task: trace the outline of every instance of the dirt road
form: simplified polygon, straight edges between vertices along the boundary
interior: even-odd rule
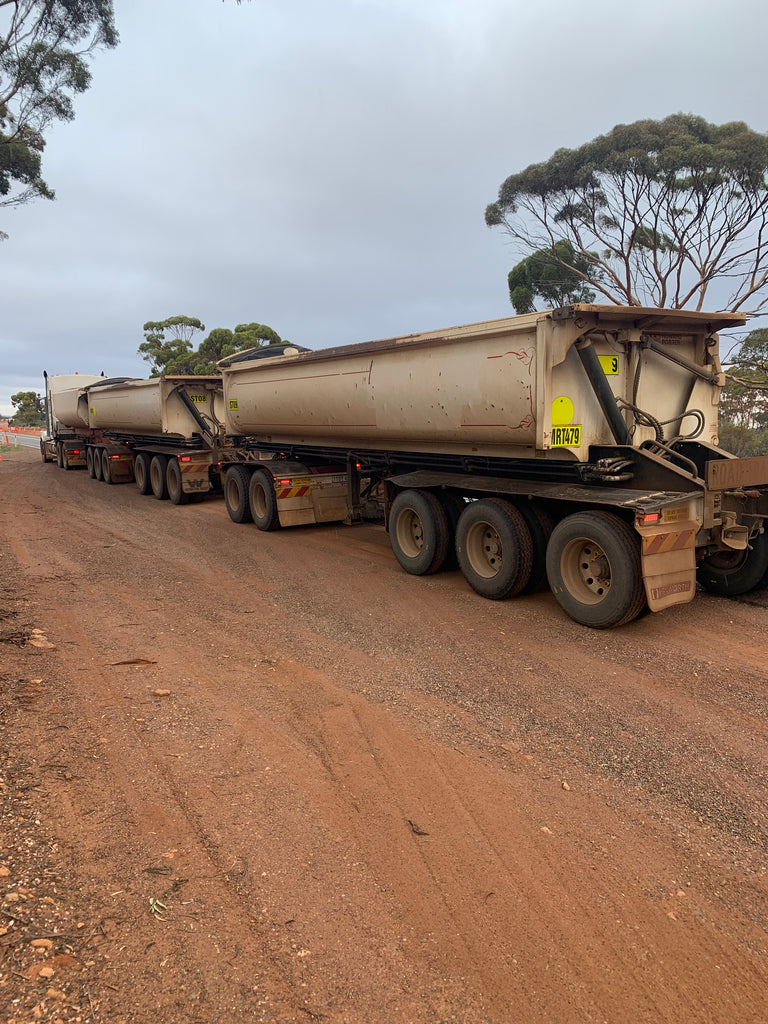
[[[89,1021],[95,1024],[260,1021],[384,1024],[599,1022],[763,1024],[768,1018],[768,611],[763,594],[739,603],[709,596],[610,633],[588,631],[566,618],[548,593],[495,604],[475,596],[456,572],[415,579],[399,570],[381,527],[312,527],[266,534],[231,523],[220,500],[180,507],[46,465],[23,451],[0,460],[0,569],[3,847],[0,851],[0,1019]]]

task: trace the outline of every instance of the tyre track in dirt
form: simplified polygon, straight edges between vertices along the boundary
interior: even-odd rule
[[[100,767],[89,793],[91,807],[115,789],[121,827],[154,864],[175,846],[173,881],[214,871],[195,911],[217,913],[216,943],[238,965],[259,954],[285,1020],[315,1014],[334,1020],[542,1020],[759,1021],[765,984],[766,900],[764,847],[748,834],[765,807],[765,684],[755,646],[766,611],[711,599],[611,634],[592,634],[562,619],[549,595],[494,605],[464,591],[455,573],[417,581],[385,567],[388,550],[372,530],[305,530],[268,537],[233,525],[213,503],[178,509],[70,474],[32,467],[16,493],[39,508],[14,541],[17,556],[37,580],[40,613],[60,626],[60,658],[71,680],[69,716],[87,711],[90,736],[77,757]],[[227,1018],[226,984],[232,977],[206,936],[168,981],[203,975],[207,1002]],[[159,981],[138,952],[156,921],[136,919],[135,970],[147,999]],[[51,479],[61,514],[74,524],[59,553],[49,550],[57,521],[39,495]],[[79,610],[67,618],[74,580],[82,607],[104,610],[105,633],[77,626]],[[709,650],[724,607],[748,640]],[[101,866],[126,864],[114,833],[92,842]],[[139,845],[152,823],[168,826],[154,845]],[[111,665],[132,656],[158,661],[144,668]],[[87,805],[84,793],[63,813],[70,821]],[[150,691],[167,683],[172,698],[155,701]],[[125,941],[117,919],[107,941]]]

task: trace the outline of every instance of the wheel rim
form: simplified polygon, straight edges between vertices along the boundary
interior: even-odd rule
[[[259,481],[254,483],[252,495],[253,501],[253,513],[256,518],[260,520],[265,518],[267,514],[267,503],[265,489],[262,483]]]
[[[496,576],[501,571],[503,563],[503,548],[501,540],[496,530],[488,522],[479,522],[472,525],[467,534],[466,541],[466,553],[472,568],[478,575],[486,579],[490,579]]]
[[[597,605],[607,598],[611,585],[611,568],[608,558],[599,544],[588,538],[576,538],[566,545],[561,556],[561,571],[564,583],[571,594],[584,604]]]
[[[398,517],[396,527],[396,535],[399,546],[407,557],[414,558],[418,556],[423,548],[424,540],[423,525],[421,519],[413,509],[404,509]]]
[[[240,502],[240,488],[238,482],[234,477],[230,477],[226,484],[226,495],[225,495],[228,506],[233,509],[238,509]]]

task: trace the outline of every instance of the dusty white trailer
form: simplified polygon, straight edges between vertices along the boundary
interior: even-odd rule
[[[175,504],[184,504],[194,495],[204,494],[219,487],[218,450],[222,428],[222,385],[219,376],[170,376],[97,382],[84,389],[79,398],[79,413],[87,419],[92,435],[87,451],[87,467],[91,476],[109,483],[134,479],[142,495],[152,493],[158,499],[169,498]]]
[[[69,470],[86,464],[86,440],[89,435],[87,415],[84,419],[78,407],[78,400],[83,388],[104,378],[96,375],[66,374],[49,375],[45,372],[44,379],[46,399],[46,428],[40,440],[41,457],[44,462],[56,461],[60,468]]]
[[[57,455],[60,467],[86,466],[90,476],[108,483],[135,481],[140,491],[184,505],[192,496],[220,489],[218,454],[223,429],[222,388],[219,376],[166,376],[148,379],[99,377],[84,375],[45,376],[50,414],[49,438],[40,444],[45,462]]]
[[[740,314],[581,305],[559,310],[314,352],[254,350],[222,360],[225,430],[234,450],[223,462],[226,505],[236,522],[253,519],[261,529],[323,519],[312,508],[313,479],[332,473],[348,485],[343,511],[353,520],[376,487],[384,490],[389,534],[394,553],[406,572],[425,574],[439,570],[454,547],[464,577],[480,594],[497,600],[533,588],[546,576],[560,605],[577,621],[600,628],[631,622],[646,606],[655,611],[693,599],[697,578],[712,591],[735,594],[757,587],[768,570],[768,458],[739,460],[718,448],[718,406],[724,378],[719,360],[717,332],[746,322]],[[304,518],[279,515],[280,495],[304,488]]]

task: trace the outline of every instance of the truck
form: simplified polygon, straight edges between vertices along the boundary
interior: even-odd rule
[[[694,599],[697,588],[736,597],[768,583],[768,457],[739,459],[719,447],[718,409],[725,378],[719,359],[718,332],[745,325],[743,314],[581,304],[559,309],[317,351],[284,344],[240,352],[218,362],[220,376],[135,379],[70,378],[68,387],[52,387],[49,406],[76,441],[53,432],[65,469],[82,456],[91,475],[111,483],[134,479],[140,492],[184,505],[194,496],[221,490],[230,519],[265,531],[314,523],[382,519],[396,560],[412,576],[428,575],[454,565],[476,593],[493,601],[530,593],[546,583],[567,615],[584,626],[610,628]]]
[[[192,498],[221,488],[217,459],[220,448],[225,447],[221,417],[222,387],[220,376],[162,376],[146,380],[126,377],[109,378],[84,375],[49,375],[45,374],[48,424],[45,437],[40,440],[43,461],[55,460],[62,469],[86,467],[90,477],[111,484],[135,481],[140,492],[186,505]]]
[[[231,519],[264,530],[322,520],[323,516],[356,521],[373,501],[381,501],[392,551],[404,571],[417,576],[435,573],[454,559],[470,588],[494,601],[532,591],[546,580],[562,609],[576,622],[599,629],[624,625],[641,615],[693,600],[698,584],[713,593],[739,596],[763,584],[768,572],[768,457],[738,459],[718,446],[718,406],[725,378],[719,359],[718,331],[745,325],[743,314],[581,304],[560,309],[318,351],[252,350],[221,360],[226,451],[219,454],[225,503]],[[324,504],[312,497],[328,481],[338,489]]]

